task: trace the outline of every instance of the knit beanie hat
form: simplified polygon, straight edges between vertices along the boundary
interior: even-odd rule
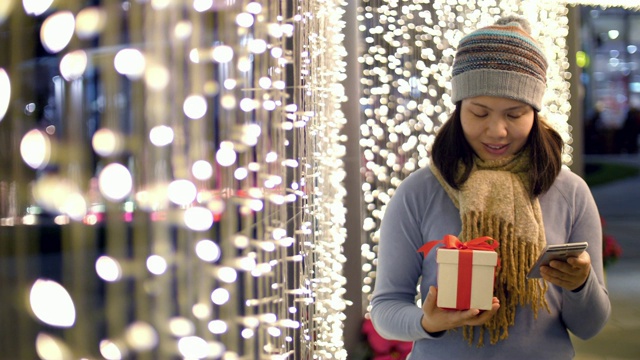
[[[541,110],[542,100],[546,86],[546,77],[547,63],[544,53],[538,44],[530,35],[530,25],[526,19],[515,16],[508,16],[500,19],[493,25],[481,28],[463,37],[459,44],[453,65],[452,76],[452,99],[454,103],[470,97],[481,96],[492,96],[503,97],[521,101],[530,105],[537,111]]]

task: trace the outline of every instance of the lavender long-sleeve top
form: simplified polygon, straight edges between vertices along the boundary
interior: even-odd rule
[[[381,227],[376,281],[372,301],[371,316],[376,329],[385,338],[415,342],[409,360],[445,359],[572,359],[575,354],[570,338],[569,332],[584,340],[593,337],[603,328],[610,314],[610,303],[604,281],[602,261],[602,230],[599,214],[590,190],[583,179],[564,168],[549,191],[539,197],[548,244],[588,241],[592,268],[584,287],[575,293],[550,284],[546,297],[551,312],[541,309],[536,320],[530,307],[518,307],[515,325],[509,328],[509,338],[492,345],[486,337],[483,348],[471,345],[463,338],[461,329],[447,331],[433,337],[421,327],[422,309],[416,305],[417,286],[420,286],[423,302],[430,285],[436,286],[437,265],[435,259],[436,251],[431,251],[426,258],[416,250],[427,241],[442,239],[445,234],[459,235],[461,227],[459,212],[428,167],[423,168],[408,176],[398,188],[386,208]]]

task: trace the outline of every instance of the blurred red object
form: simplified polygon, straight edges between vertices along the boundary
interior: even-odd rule
[[[404,341],[390,340],[384,338],[378,334],[369,318],[365,318],[362,327],[362,332],[366,337],[369,345],[374,353],[371,360],[403,360],[407,358],[412,349],[413,343]]]
[[[606,225],[606,221],[601,216],[601,220],[603,231],[603,265],[605,268],[610,265],[617,261],[622,254],[622,249],[617,241],[614,236],[604,233],[604,230]]]

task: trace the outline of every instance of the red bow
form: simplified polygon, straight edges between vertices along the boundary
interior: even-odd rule
[[[426,257],[430,250],[439,243],[444,243],[444,248],[449,249],[456,249],[463,250],[467,249],[472,250],[477,250],[494,251],[499,245],[498,241],[490,237],[486,236],[473,239],[463,243],[455,235],[445,235],[442,240],[429,241],[419,248],[418,251],[424,253],[424,257]]]

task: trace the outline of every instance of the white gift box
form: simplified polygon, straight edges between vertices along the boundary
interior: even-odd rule
[[[492,306],[495,271],[498,259],[496,251],[465,250],[438,248],[436,258],[438,265],[438,275],[437,282],[438,286],[437,307],[461,310],[471,309],[490,310]]]

